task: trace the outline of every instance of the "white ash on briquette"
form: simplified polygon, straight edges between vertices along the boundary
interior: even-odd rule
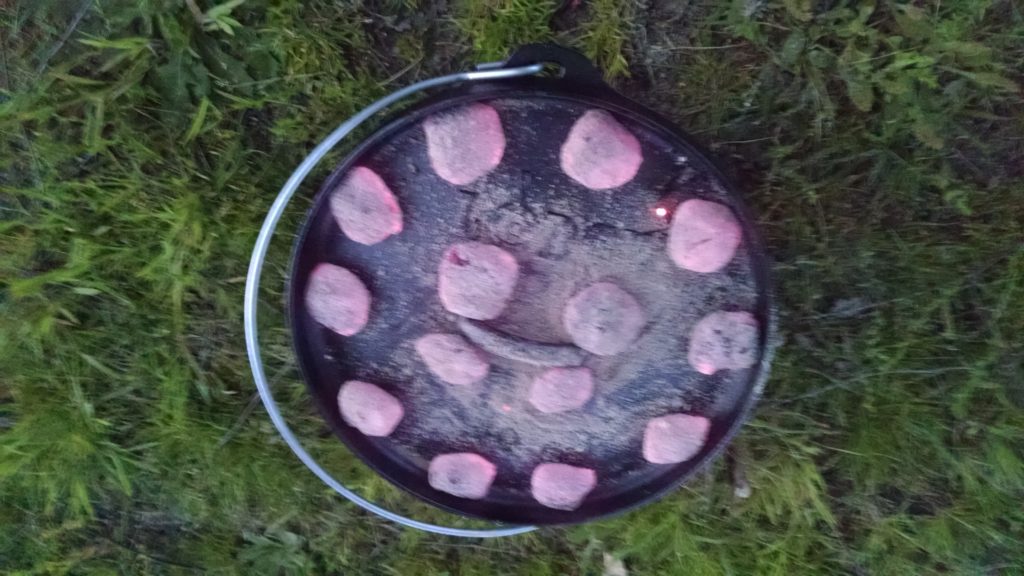
[[[401,403],[393,396],[375,384],[359,381],[348,381],[341,386],[338,395],[338,406],[344,421],[368,436],[389,436],[402,420],[404,413]]]
[[[547,414],[564,412],[580,408],[592,398],[594,386],[592,372],[589,368],[580,368],[566,367],[564,368],[551,368],[545,371],[533,380],[529,393],[529,402],[538,410]]]
[[[635,136],[609,113],[603,110],[591,109],[582,114],[573,125],[560,151],[561,166],[567,175],[590,189],[601,190],[616,188],[625,184],[634,178],[643,160],[640,143]]]
[[[479,454],[471,453],[454,453],[436,456],[431,462],[428,468],[428,482],[434,489],[448,493],[458,497],[477,500],[486,497],[497,472],[495,465]]]
[[[480,320],[488,320],[499,316],[504,309],[515,288],[519,273],[519,266],[514,256],[500,247],[478,242],[455,243],[445,251],[438,268],[438,294],[446,310],[464,317]]]
[[[711,375],[721,370],[734,370],[748,368],[756,362],[759,351],[759,326],[757,321],[749,312],[736,312],[716,311],[702,318],[693,329],[689,345],[688,358],[691,365],[699,372],[706,375]]]
[[[603,356],[612,356],[625,351],[636,340],[647,321],[646,313],[633,296],[612,282],[598,282],[587,287],[572,297],[566,304],[563,316],[563,323],[573,342],[581,348],[591,353]]]
[[[597,484],[598,480],[596,472],[592,469],[557,463],[542,463],[535,468],[531,476],[531,492],[534,498],[544,506],[551,508],[570,511],[576,509]]]
[[[729,208],[721,204],[698,199],[691,199],[683,202],[677,207],[672,220],[668,243],[668,252],[673,261],[682,268],[696,272],[705,273],[717,272],[726,266],[733,258],[742,238],[742,230],[739,223]]]
[[[326,263],[321,263],[315,267],[310,275],[305,294],[305,302],[310,315],[318,322],[342,336],[351,336],[362,330],[368,322],[370,309],[371,296],[363,282],[352,272],[342,267]]]
[[[400,233],[402,229],[402,213],[395,197],[384,181],[373,171],[366,167],[358,166],[353,168],[340,185],[331,193],[330,200],[331,211],[339,226],[348,238],[365,245],[374,245],[393,235]]]
[[[500,118],[493,107],[481,103],[474,104],[435,114],[427,118],[423,123],[430,163],[439,176],[454,185],[463,185],[471,183],[497,167],[502,160],[506,142]]]
[[[487,356],[461,336],[456,334],[428,334],[415,341],[414,347],[428,369],[441,380],[447,383],[457,385],[468,385],[478,382],[487,376],[489,369]]]

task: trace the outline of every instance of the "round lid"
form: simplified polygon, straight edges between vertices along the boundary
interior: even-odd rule
[[[542,524],[578,522],[629,508],[677,486],[724,445],[754,403],[767,370],[770,297],[765,260],[744,207],[702,153],[652,115],[600,97],[510,86],[455,91],[412,109],[374,134],[345,159],[324,183],[295,248],[289,294],[293,338],[304,376],[329,426],[366,462],[389,480],[425,500],[461,514],[507,522]]]

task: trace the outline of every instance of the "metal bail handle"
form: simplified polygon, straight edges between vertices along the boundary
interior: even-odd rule
[[[268,212],[254,246],[247,275],[244,299],[244,327],[247,352],[253,376],[261,399],[276,429],[296,456],[319,478],[339,494],[365,510],[402,525],[441,535],[475,538],[491,538],[515,535],[535,530],[535,526],[513,526],[491,529],[463,529],[421,522],[391,511],[365,499],[346,487],[327,472],[304,448],[283,417],[274,398],[265,373],[259,344],[257,320],[257,303],[262,270],[271,240],[286,207],[303,181],[324,156],[357,127],[384,109],[409,96],[428,89],[464,82],[506,79],[540,74],[544,68],[540,63],[506,67],[504,63],[479,65],[476,70],[452,74],[417,82],[378,100],[344,122],[326,137],[300,164],[285,183]]]

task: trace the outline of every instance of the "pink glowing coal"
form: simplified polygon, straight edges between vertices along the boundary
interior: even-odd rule
[[[396,398],[376,385],[366,382],[353,380],[344,383],[340,389],[337,400],[340,412],[344,421],[368,436],[389,436],[401,421],[404,415],[403,407]]]
[[[391,191],[378,174],[366,167],[358,166],[353,168],[330,197],[330,210],[343,232],[348,238],[365,245],[374,245],[397,233],[401,232],[403,227],[402,214],[396,199]]]
[[[560,151],[560,159],[562,170],[574,180],[592,190],[606,190],[624,185],[635,177],[643,160],[640,144],[636,137],[609,113],[602,110],[592,109],[584,113],[573,125]]]
[[[455,185],[466,185],[488,173],[500,163],[504,153],[506,142],[499,115],[493,107],[480,103],[473,103],[458,109],[435,114],[427,118],[423,124],[426,136],[429,160],[435,172],[445,180]]]
[[[729,208],[721,204],[697,199],[690,199],[679,205],[673,217],[669,235],[668,248],[670,257],[679,267],[699,273],[709,273],[718,271],[725,267],[734,257],[742,237],[742,230],[739,223]]]
[[[446,250],[440,262],[438,273],[438,286],[440,299],[446,310],[465,317],[480,320],[492,319],[500,315],[513,293],[519,274],[519,267],[515,257],[503,249],[493,245],[476,242],[454,244]]]
[[[655,464],[673,464],[686,461],[694,457],[704,445],[710,428],[710,421],[702,416],[683,414],[671,414],[651,419],[646,426],[642,449],[645,460]]]
[[[315,267],[309,278],[305,294],[306,307],[313,319],[342,336],[351,336],[361,331],[368,321],[371,301],[369,292],[360,279],[347,269],[327,263],[321,263]]]
[[[635,298],[615,284],[608,282],[600,282],[591,285],[575,295],[568,301],[563,314],[563,324],[575,344],[581,348],[594,354],[605,356],[618,354],[626,350],[639,335],[647,321],[645,312]]]
[[[497,472],[495,465],[480,455],[473,453],[453,453],[436,456],[430,463],[428,469],[428,483],[435,489],[458,497],[477,500],[486,497],[489,491]]]
[[[759,328],[757,320],[748,312],[734,312],[718,311],[707,315],[696,324],[691,334],[688,353],[688,361],[700,373],[710,375],[720,370],[733,370],[751,367],[759,356]]]
[[[595,470],[558,463],[543,463],[536,467],[531,476],[531,491],[533,496],[538,502],[547,507],[562,510],[576,510],[597,484],[597,476]]]

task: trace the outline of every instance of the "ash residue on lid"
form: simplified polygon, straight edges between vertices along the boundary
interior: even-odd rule
[[[752,368],[702,375],[687,362],[687,340],[698,320],[715,310],[755,310],[760,300],[745,239],[732,260],[718,272],[704,274],[682,269],[671,260],[666,247],[673,208],[686,199],[699,198],[731,206],[732,199],[705,169],[684,159],[687,154],[636,123],[619,119],[639,140],[644,158],[634,179],[611,190],[591,190],[561,171],[558,152],[574,121],[588,109],[571,101],[541,98],[528,100],[499,99],[488,102],[499,114],[507,143],[500,165],[468,185],[455,186],[432,171],[422,126],[409,126],[357,161],[379,173],[403,206],[404,231],[370,248],[349,242],[327,223],[316,221],[309,242],[319,243],[321,258],[357,269],[375,298],[370,322],[360,334],[345,340],[322,337],[324,352],[336,359],[319,372],[339,382],[357,377],[384,383],[402,402],[407,416],[392,436],[376,444],[404,466],[425,469],[436,454],[475,451],[496,464],[498,471],[492,492],[529,494],[529,474],[540,462],[563,462],[595,468],[599,477],[594,497],[634,482],[637,475],[661,473],[643,460],[640,447],[648,420],[670,413],[698,413],[712,419],[712,430],[732,414],[751,387]],[[499,316],[481,323],[489,329],[525,341],[570,346],[573,341],[563,325],[563,311],[571,296],[597,282],[611,282],[635,298],[647,316],[639,336],[622,353],[606,356],[584,353],[583,365],[593,372],[594,396],[579,409],[545,415],[529,402],[530,384],[546,367],[489,352],[490,371],[484,380],[465,386],[448,385],[429,372],[412,344],[427,333],[460,334],[459,317],[444,310],[437,291],[438,263],[451,244],[470,241],[492,244],[512,253],[520,268],[515,290]]]

